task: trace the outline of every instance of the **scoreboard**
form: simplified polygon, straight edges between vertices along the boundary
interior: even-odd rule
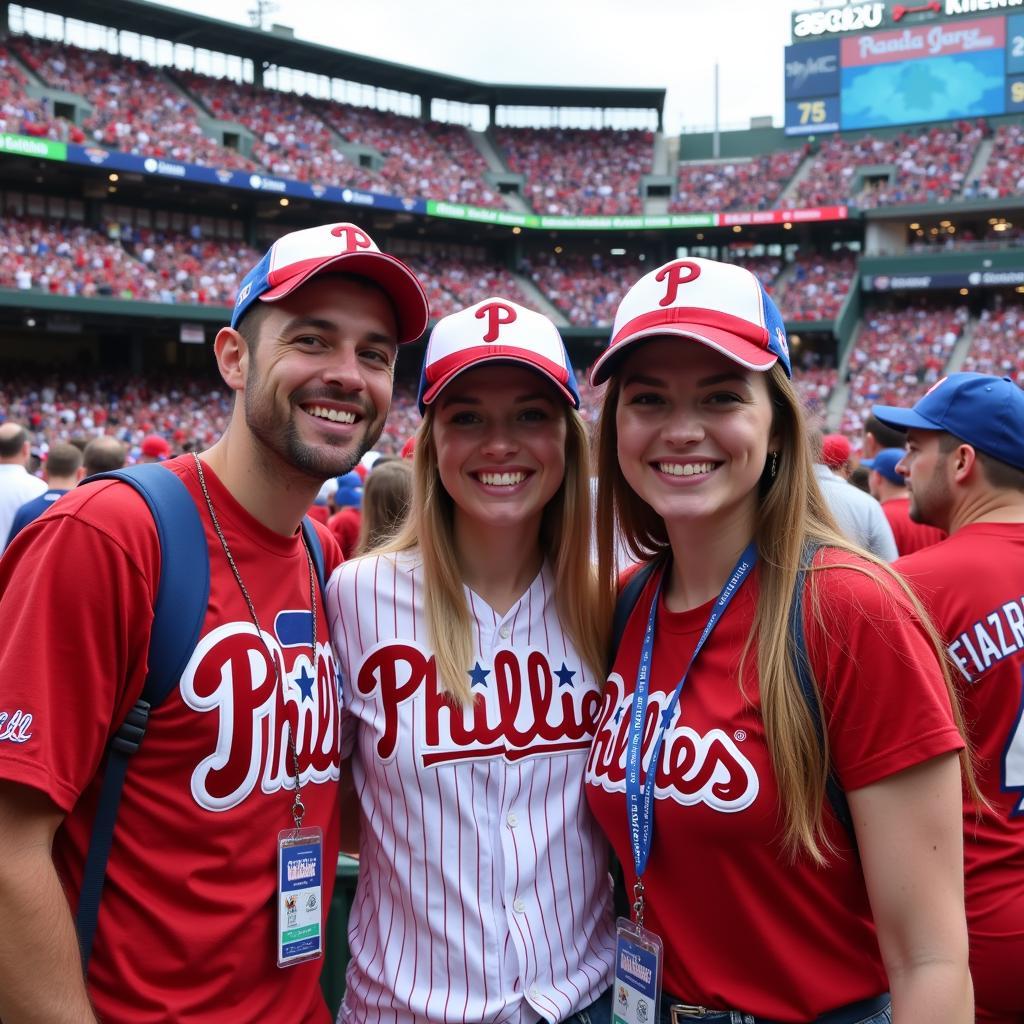
[[[864,129],[1024,112],[1024,13],[1016,14],[894,24],[875,31],[856,31],[798,42],[785,49],[785,132],[794,135]],[[918,8],[939,8],[938,2]],[[908,9],[895,7],[895,13]]]

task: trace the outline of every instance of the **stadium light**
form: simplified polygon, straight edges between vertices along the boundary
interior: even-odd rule
[[[784,222],[783,226],[784,230],[791,230],[793,226],[792,223],[787,221],[788,222]]]
[[[111,182],[117,182],[119,179],[119,175],[116,173],[110,173],[107,179]]]
[[[963,296],[967,296],[969,293],[969,289],[965,288],[961,288],[958,293]]]
[[[283,207],[287,207],[289,204],[289,199],[286,197],[281,197],[279,200],[279,204]]]
[[[917,231],[920,229],[920,224],[916,222],[910,224],[909,227],[910,230]]]

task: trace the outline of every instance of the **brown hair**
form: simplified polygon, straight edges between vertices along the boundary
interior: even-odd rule
[[[380,546],[397,534],[405,519],[411,499],[413,474],[410,463],[396,458],[383,463],[377,462],[367,477],[363,492],[360,515],[360,530],[355,551],[356,555],[365,554]]]
[[[759,554],[759,589],[754,619],[740,662],[740,684],[742,688],[747,656],[756,641],[760,703],[768,747],[783,806],[783,846],[790,858],[804,852],[821,865],[832,850],[824,828],[824,804],[830,759],[827,734],[821,743],[795,669],[796,653],[788,622],[801,563],[808,545],[833,548],[857,557],[808,569],[810,601],[806,612],[819,630],[841,643],[841,623],[827,621],[821,597],[825,574],[837,569],[858,571],[877,581],[880,594],[893,602],[893,617],[901,614],[890,586],[893,581],[921,620],[942,671],[957,726],[965,735],[946,651],[927,614],[904,580],[877,558],[852,544],[840,533],[815,479],[807,429],[798,394],[778,363],[766,375],[774,415],[773,432],[778,440],[777,476],[764,472],[759,485],[759,506],[755,537]],[[597,437],[599,578],[604,612],[612,607],[615,590],[614,540],[617,523],[627,546],[638,559],[669,559],[671,551],[664,521],[628,484],[619,466],[615,417],[620,391],[619,377],[612,377],[604,400]],[[967,750],[961,756],[965,782],[973,797],[979,798]]]

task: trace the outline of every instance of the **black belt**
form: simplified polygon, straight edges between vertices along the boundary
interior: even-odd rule
[[[825,1013],[815,1018],[810,1024],[854,1024],[882,1011],[890,1005],[890,996],[888,992],[877,996],[851,1003]],[[664,1000],[669,1010],[669,1024],[687,1024],[692,1020],[705,1018],[720,1014],[726,1014],[731,1011],[714,1009],[680,1002],[667,995]],[[780,1022],[765,1018],[753,1016],[754,1024],[780,1024]]]

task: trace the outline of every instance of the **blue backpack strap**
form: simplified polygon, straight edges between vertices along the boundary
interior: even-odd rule
[[[614,607],[608,668],[610,670],[614,662],[615,655],[621,643],[629,617],[636,605],[645,586],[660,563],[660,559],[654,559],[643,564],[633,573],[619,592]]]
[[[309,516],[304,516],[301,525],[303,539],[310,554],[319,583],[321,594],[325,592],[326,580],[324,551],[313,521]]]
[[[820,749],[825,748],[825,735],[820,696],[812,680],[806,643],[802,610],[804,589],[806,584],[806,570],[813,558],[816,548],[809,545],[805,550],[790,611],[790,628],[794,643],[794,665],[805,701],[813,722]],[[826,783],[826,793],[834,815],[847,831],[856,850],[856,837],[846,796],[830,765]]]
[[[153,462],[89,477],[85,484],[104,479],[117,479],[133,487],[148,504],[156,526],[161,553],[160,572],[147,660],[147,674],[141,696],[108,744],[108,756],[84,871],[76,923],[84,969],[88,968],[98,917],[99,907],[121,794],[130,759],[142,742],[151,710],[161,704],[179,680],[197,644],[208,604],[210,582],[209,555],[202,519],[190,493],[178,475]]]

